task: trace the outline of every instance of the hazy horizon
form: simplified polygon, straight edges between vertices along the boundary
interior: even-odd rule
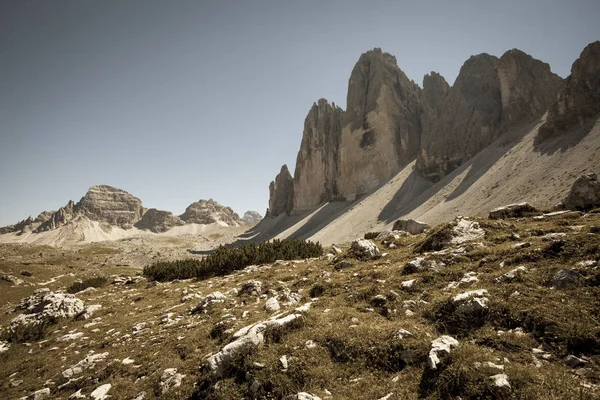
[[[63,206],[70,200],[78,201],[90,186],[105,184],[123,189],[142,200],[144,206],[181,214],[191,202],[212,198],[242,215],[247,209],[264,213],[268,205],[268,185],[285,163],[293,174],[305,117],[313,103],[323,97],[345,109],[347,85],[351,70],[361,54],[377,46],[396,57],[400,68],[421,87],[423,75],[436,70],[452,85],[462,64],[471,56],[483,52],[498,56],[515,47],[551,65],[552,71],[565,78],[584,47],[600,37],[600,3],[596,1],[406,1],[304,1],[221,1],[217,2],[136,0],[91,2],[65,1],[0,1],[0,170],[0,227]]]

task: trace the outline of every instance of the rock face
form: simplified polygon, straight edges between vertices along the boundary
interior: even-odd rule
[[[99,221],[118,226],[124,229],[130,229],[136,222],[140,220],[143,214],[142,202],[139,198],[135,197],[123,190],[106,185],[100,185],[91,187],[86,194],[75,206],[75,211],[93,220]]]
[[[269,206],[267,215],[274,217],[284,213],[287,214],[291,213],[293,208],[294,194],[294,182],[286,165],[282,165],[280,172],[276,177],[274,182],[272,181],[269,187],[270,196],[269,201]]]
[[[139,221],[135,224],[135,228],[149,230],[156,233],[165,232],[176,226],[184,225],[185,223],[178,217],[167,211],[159,210],[153,208],[147,210]]]
[[[313,105],[305,120],[301,146],[297,156],[294,178],[294,192],[293,205],[294,211],[304,211],[313,209],[321,204],[339,196],[337,185],[339,148],[341,136],[343,111],[333,103],[329,104],[326,99],[321,99]]]
[[[54,212],[55,211],[43,211],[33,220],[30,215],[28,218],[13,225],[9,225],[4,227],[0,227],[0,234],[3,234],[17,232],[18,235],[31,231],[33,231],[43,223],[50,219]]]
[[[57,211],[52,214],[48,219],[37,227],[33,232],[41,232],[55,229],[66,224],[67,222],[75,217],[75,204],[71,199],[66,206],[62,207]]]
[[[596,207],[600,207],[600,182],[598,179],[596,174],[591,173],[586,175],[580,176],[573,184],[567,196],[563,201],[564,208],[574,210],[588,210]]]
[[[358,196],[369,192],[387,181],[403,167],[414,159],[419,146],[421,106],[420,88],[401,71],[397,64],[395,57],[376,48],[361,55],[351,74],[348,86],[347,107],[339,152],[339,177],[337,186],[340,194],[344,199],[353,200]]]
[[[522,123],[528,122],[542,115],[552,102],[561,80],[558,76],[552,73],[548,64],[541,62],[518,50],[514,49],[507,52],[499,59],[487,54],[472,56],[462,67],[455,83],[446,93],[446,87],[439,77],[428,77],[424,80],[425,102],[426,102],[420,148],[418,153],[416,169],[424,177],[433,181],[439,180],[494,141],[501,133]]]
[[[549,110],[547,121],[539,130],[539,138],[545,138],[550,137],[580,126],[600,112],[600,40],[588,45],[583,51],[578,59],[573,63],[570,76],[566,78],[560,88],[555,102]]]
[[[262,218],[261,214],[256,211],[252,211],[250,210],[245,212],[243,217],[242,218],[245,224],[250,225],[254,225],[261,221],[263,219]]]
[[[178,217],[186,223],[206,224],[217,223],[229,226],[238,226],[244,224],[244,223],[237,213],[235,213],[231,208],[222,205],[212,199],[207,200],[200,200],[188,206],[183,214]]]
[[[554,100],[562,79],[551,72],[549,65],[515,49],[507,52],[500,58],[486,54],[475,55],[465,62],[454,85],[450,87],[442,76],[434,71],[424,77],[422,90],[398,68],[395,57],[376,48],[361,55],[349,78],[346,112],[322,98],[311,108],[305,121],[304,131],[293,180],[282,170],[270,189],[269,217],[284,213],[297,214],[312,210],[329,201],[344,200],[352,201],[382,185],[416,158],[416,171],[428,180],[437,181],[489,145],[507,130],[532,121],[544,114]]]

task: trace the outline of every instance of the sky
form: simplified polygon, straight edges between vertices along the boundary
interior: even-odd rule
[[[313,102],[323,97],[345,108],[348,78],[360,54],[377,46],[396,56],[400,68],[420,86],[424,74],[437,70],[452,84],[465,60],[472,55],[484,52],[498,56],[515,47],[550,64],[553,71],[564,78],[587,43],[600,39],[600,2],[596,0],[528,0],[310,1],[234,1],[132,0],[62,1],[0,0],[0,227],[63,206],[71,199],[78,201],[91,185],[106,184],[121,188],[142,199],[144,206],[182,213],[191,202],[212,198],[242,214],[249,209],[264,213],[268,205],[268,186],[284,163],[293,171],[301,140],[304,120]]]

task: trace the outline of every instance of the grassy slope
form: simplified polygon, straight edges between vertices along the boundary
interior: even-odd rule
[[[116,399],[130,399],[144,390],[147,398],[178,399],[191,397],[195,384],[207,378],[199,369],[209,355],[219,350],[230,338],[231,332],[213,328],[220,321],[233,330],[270,317],[264,309],[265,300],[249,295],[228,295],[226,302],[213,306],[207,314],[191,315],[188,310],[200,301],[180,302],[184,291],[206,295],[217,290],[225,292],[253,278],[263,282],[263,292],[288,288],[304,296],[302,303],[309,300],[309,293],[322,292],[301,324],[282,332],[269,332],[267,345],[254,350],[238,361],[213,393],[203,395],[223,399],[243,399],[255,379],[262,384],[255,396],[275,398],[304,390],[327,399],[327,389],[334,399],[376,399],[393,392],[390,399],[443,398],[460,395],[463,399],[504,397],[523,399],[591,399],[597,396],[581,384],[600,384],[600,307],[599,268],[574,266],[579,261],[600,259],[599,234],[590,234],[590,226],[600,226],[600,215],[592,214],[584,218],[541,220],[480,221],[487,233],[482,246],[472,245],[464,255],[427,255],[448,264],[441,272],[403,273],[405,263],[415,257],[414,245],[424,239],[424,235],[402,238],[386,257],[372,261],[350,260],[354,266],[337,272],[327,260],[274,264],[212,280],[160,284],[149,287],[143,282],[128,286],[109,285],[79,297],[88,304],[102,304],[97,325],[85,329],[86,321],[59,321],[42,342],[12,345],[9,351],[0,354],[0,398],[17,398],[47,386],[53,389],[53,398],[65,399],[80,388],[85,395],[104,382],[114,385],[109,393]],[[480,287],[488,290],[490,312],[479,321],[458,321],[446,304],[453,295]],[[461,342],[437,377],[428,376],[422,363],[433,339],[448,332]],[[59,390],[55,388],[66,381],[60,373],[92,352],[109,352],[109,358],[81,374],[81,379]],[[585,280],[582,288],[555,290],[548,284],[558,268],[578,268]],[[508,396],[492,388],[490,377],[498,371],[473,366],[475,361],[503,364],[513,389]],[[164,368],[176,368],[185,376],[182,386],[161,395],[159,380]],[[36,287],[13,288],[1,281],[3,310]],[[522,264],[529,270],[513,283],[496,283],[495,278]],[[458,281],[468,271],[476,271],[479,282],[456,289],[446,288],[451,281]],[[572,370],[561,362],[568,353],[587,358],[586,368]],[[568,235],[563,245],[557,246],[541,240],[541,234],[564,231]],[[56,338],[74,330],[85,333],[82,339],[59,343]],[[415,315],[407,316],[403,304],[407,299],[428,302],[411,308]],[[413,333],[413,338],[400,340],[393,336],[401,327]],[[16,313],[0,314],[0,325],[6,327]],[[160,319],[170,311],[177,323],[161,324]],[[532,247],[517,250],[512,247],[513,243],[531,241]],[[416,286],[402,290],[402,281],[417,278]],[[149,325],[135,335],[131,328],[141,321]],[[278,359],[286,354],[290,368],[283,370]],[[76,278],[57,281],[54,287],[66,287]],[[403,351],[410,351],[415,361],[406,365]],[[497,333],[520,327],[526,334]],[[385,304],[372,303],[375,295],[386,296]],[[127,366],[119,362],[128,356],[136,362]],[[24,380],[18,387],[11,387],[10,380]],[[306,340],[313,340],[318,346],[307,349]],[[116,270],[95,270],[108,275]],[[545,351],[536,356],[534,348]],[[30,247],[32,257],[38,251]]]

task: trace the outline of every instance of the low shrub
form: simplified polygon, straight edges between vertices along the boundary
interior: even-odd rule
[[[104,277],[93,277],[82,281],[78,281],[73,283],[67,290],[68,293],[73,294],[77,293],[90,287],[98,288],[103,286],[107,284],[107,279]]]
[[[42,340],[49,331],[50,322],[45,322],[41,323],[21,324],[10,328],[1,335],[3,340],[14,343],[25,343]]]
[[[203,279],[224,275],[244,268],[250,265],[272,263],[278,260],[302,259],[321,256],[323,252],[322,246],[318,243],[296,239],[289,239],[279,240],[257,244],[247,244],[237,247],[230,247],[220,246],[211,254],[202,260],[194,259],[180,260],[168,262],[161,262],[145,267],[143,273],[152,280],[161,281],[168,281],[176,279],[187,279],[195,277]]]

